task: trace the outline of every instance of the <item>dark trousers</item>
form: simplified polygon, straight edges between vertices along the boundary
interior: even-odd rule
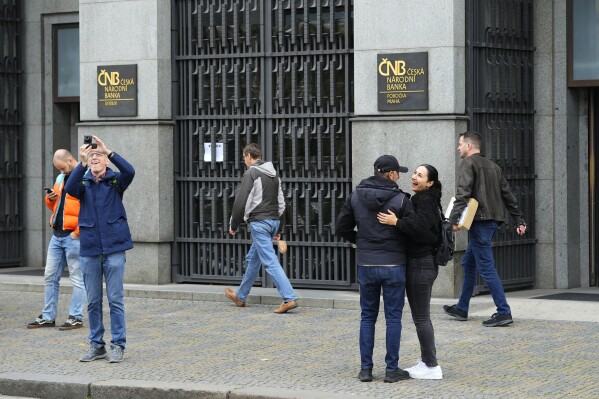
[[[497,314],[511,314],[511,309],[508,304],[502,283],[496,269],[492,251],[492,239],[498,228],[498,224],[495,220],[474,221],[468,233],[468,245],[461,262],[464,273],[462,291],[457,306],[461,310],[468,312],[470,302],[475,285],[477,271],[485,281],[490,291],[497,309]]]
[[[434,264],[432,255],[428,255],[420,258],[410,258],[408,261],[406,284],[406,288],[407,296],[420,345],[421,351],[421,359],[427,366],[432,367],[437,366],[434,332],[433,326],[430,317],[430,303],[433,284],[437,277],[438,273],[438,266]]]
[[[394,371],[398,369],[400,342],[402,326],[401,322],[403,311],[405,294],[406,266],[358,266],[358,278],[360,289],[360,300],[361,310],[360,335],[359,339],[362,369],[373,369],[373,354],[375,338],[375,327],[379,311],[381,292],[382,290],[386,327],[386,371]]]

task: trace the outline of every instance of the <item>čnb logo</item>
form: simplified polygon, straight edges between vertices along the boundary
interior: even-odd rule
[[[406,74],[406,62],[402,60],[396,60],[393,62],[387,58],[383,58],[379,64],[378,71],[381,76],[388,76],[392,73],[393,75],[397,75],[401,76]]]
[[[110,72],[110,74],[105,70],[101,70],[98,76],[98,82],[101,86],[105,86],[108,84],[113,85],[117,85],[120,83],[119,72]]]

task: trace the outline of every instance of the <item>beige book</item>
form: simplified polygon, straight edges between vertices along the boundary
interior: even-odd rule
[[[460,229],[464,228],[469,230],[473,221],[475,215],[478,207],[478,202],[475,198],[470,198],[466,207],[463,211],[460,218],[458,222],[458,228]],[[447,209],[445,213],[445,217],[448,218],[453,208],[455,200],[455,197],[452,197],[448,205]]]

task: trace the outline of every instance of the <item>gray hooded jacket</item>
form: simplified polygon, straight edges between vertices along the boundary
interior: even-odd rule
[[[256,220],[280,220],[279,232],[281,230],[283,222],[282,218],[285,210],[285,205],[283,193],[280,180],[272,162],[265,162],[261,160],[257,160],[244,174],[242,179],[241,186],[234,202],[230,223],[230,229],[237,230],[242,221],[249,222]]]

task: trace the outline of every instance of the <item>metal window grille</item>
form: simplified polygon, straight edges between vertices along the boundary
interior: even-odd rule
[[[353,109],[352,82],[353,47],[352,32],[353,0],[173,0],[173,33],[175,128],[175,224],[176,234],[173,250],[173,282],[198,282],[237,283],[243,274],[246,253],[251,243],[249,232],[242,228],[235,238],[228,235],[228,225],[232,204],[245,167],[241,155],[242,148],[251,141],[261,145],[264,159],[273,162],[281,177],[287,204],[284,238],[289,244],[289,251],[279,258],[294,287],[355,288],[355,267],[351,248],[333,235],[336,214],[351,191],[351,142],[349,117]],[[273,286],[263,274],[258,282],[264,286]],[[222,144],[222,159],[218,157]]]
[[[470,129],[480,132],[483,137],[483,153],[501,167],[524,213],[528,225],[527,234],[520,238],[515,231],[515,223],[506,211],[507,222],[500,227],[493,241],[493,251],[498,272],[506,288],[533,286],[535,275],[535,233],[534,218],[535,212],[534,129],[534,81],[533,0],[468,0],[466,12],[467,58],[467,102],[470,119]],[[483,280],[479,278],[475,291],[487,290]]]
[[[23,231],[21,210],[22,196],[21,148],[20,81],[21,74],[20,63],[20,0],[0,0],[0,194],[0,267],[21,265],[22,258],[22,237]]]

